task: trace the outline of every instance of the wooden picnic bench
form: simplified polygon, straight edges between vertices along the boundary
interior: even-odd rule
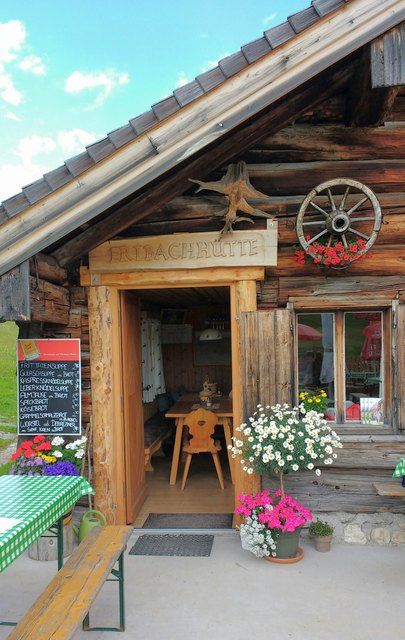
[[[128,540],[133,530],[132,526],[108,525],[93,528],[78,546],[32,606],[8,636],[12,640],[66,640],[72,638],[82,624],[84,630],[125,631],[123,556]],[[107,580],[118,581],[119,593],[120,627],[90,627],[89,618],[89,611],[103,585]],[[114,568],[118,561],[118,569]],[[108,578],[112,574],[115,578]]]
[[[402,485],[400,481],[396,480],[391,481],[385,481],[375,482],[373,485],[376,490],[378,495],[382,496],[401,497],[405,497],[405,489]]]

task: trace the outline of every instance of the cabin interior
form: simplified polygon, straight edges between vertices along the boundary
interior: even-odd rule
[[[164,423],[169,427],[164,438],[146,465],[146,480],[148,495],[134,524],[141,527],[149,513],[232,513],[234,506],[234,494],[222,426],[216,428],[215,439],[222,446],[219,456],[224,479],[225,489],[221,490],[211,455],[207,452],[193,457],[185,488],[181,490],[180,477],[174,486],[169,484],[170,467],[173,453],[175,418],[164,418],[164,414],[182,394],[195,394],[196,402],[206,380],[217,383],[217,395],[229,395],[232,389],[229,287],[202,287],[197,289],[187,288],[147,290],[134,292],[141,302],[143,362],[145,374],[143,380],[143,416],[145,428],[145,444],[148,440],[148,427]],[[148,329],[158,326],[161,339],[161,366],[158,374],[162,384],[156,396],[148,402],[149,384],[144,355]],[[206,329],[213,331],[207,335],[218,335],[219,339],[200,339]],[[179,477],[183,470],[183,465],[179,466]],[[153,361],[153,369],[159,364]]]

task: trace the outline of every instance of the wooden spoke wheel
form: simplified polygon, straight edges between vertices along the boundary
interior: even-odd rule
[[[381,208],[376,196],[371,189],[359,182],[348,178],[337,178],[320,184],[309,193],[304,200],[298,213],[296,225],[297,236],[301,246],[314,259],[317,255],[313,248],[319,244],[330,247],[339,241],[343,244],[345,250],[360,239],[364,242],[356,254],[365,254],[375,242],[382,223]]]

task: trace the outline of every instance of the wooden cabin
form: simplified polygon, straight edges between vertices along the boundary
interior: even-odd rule
[[[365,517],[378,524],[386,511],[392,518],[405,512],[405,502],[376,494],[373,482],[390,478],[398,458],[405,453],[405,257],[405,0],[313,0],[311,5],[265,33],[160,102],[3,203],[0,208],[1,320],[15,320],[22,338],[81,338],[82,426],[92,423],[95,503],[115,523],[134,522],[146,498],[152,472],[145,470],[145,423],[167,411],[167,395],[174,402],[182,392],[199,393],[206,378],[217,383],[225,397],[231,393],[233,426],[241,424],[259,403],[297,402],[300,391],[323,389],[328,397],[328,416],[345,443],[335,463],[320,475],[300,474],[287,478],[287,490],[315,511]],[[141,327],[155,323],[161,335],[161,366],[165,385],[144,382]],[[237,463],[225,512],[233,509],[234,495],[259,488],[261,478],[245,474]],[[339,241],[348,264],[325,264],[315,248],[333,249]],[[204,344],[198,337],[207,327],[222,331],[222,340]],[[211,491],[210,512],[222,511],[220,488]],[[381,413],[370,422],[365,417],[369,398]],[[191,482],[173,507],[180,512]],[[357,241],[361,259],[350,260],[351,249]],[[161,482],[173,490],[166,476]]]

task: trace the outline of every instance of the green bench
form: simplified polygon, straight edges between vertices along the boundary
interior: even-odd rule
[[[81,625],[86,630],[125,631],[123,554],[133,530],[132,526],[108,525],[93,528],[75,550],[35,602],[7,637],[11,640],[66,640],[72,638]],[[120,627],[90,627],[89,611],[104,583],[109,580],[118,582],[120,622]],[[118,562],[118,569],[114,568]]]

